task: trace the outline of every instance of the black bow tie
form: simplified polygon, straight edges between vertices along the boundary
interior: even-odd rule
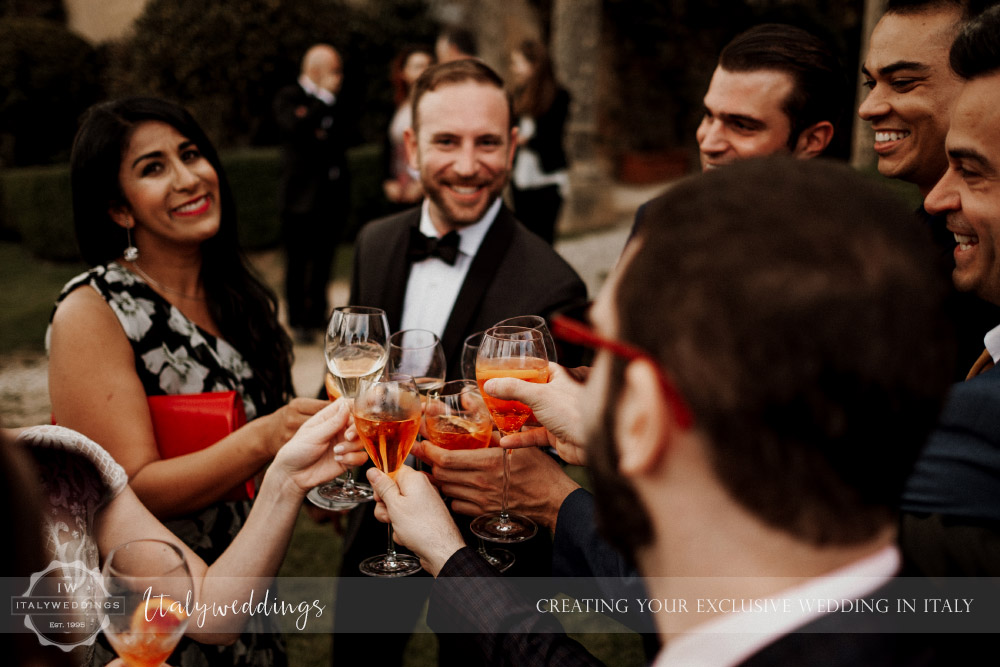
[[[441,238],[429,237],[421,233],[417,227],[411,227],[407,258],[411,262],[418,262],[431,257],[437,257],[449,265],[454,265],[458,255],[460,238],[456,231],[451,231]]]

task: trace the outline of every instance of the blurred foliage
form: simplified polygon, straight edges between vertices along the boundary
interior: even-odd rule
[[[102,96],[99,81],[101,58],[97,50],[59,24],[40,18],[8,18],[0,18],[0,165],[22,165],[52,163],[67,160],[80,113]]]
[[[775,0],[603,0],[605,44],[615,45],[609,56],[614,78],[607,100],[607,122],[619,148],[639,150],[654,150],[694,144],[694,133],[703,111],[702,100],[721,50],[735,35],[757,23],[768,22],[790,23],[808,30],[829,41],[838,53],[850,78],[857,69],[862,0],[803,0],[793,3]]]
[[[208,4],[179,0],[151,0],[136,22],[131,35],[113,47],[108,82],[111,95],[148,94],[175,100],[189,107],[219,146],[274,144],[277,138],[270,107],[277,90],[297,80],[302,55],[313,43],[328,42],[340,50],[345,62],[345,81],[341,96],[343,102],[355,108],[361,120],[359,142],[380,139],[392,109],[388,65],[403,42],[431,40],[436,31],[422,0],[383,0],[362,5],[341,0],[216,0]]]
[[[24,17],[41,18],[61,23],[66,21],[66,12],[62,0],[0,0],[0,16],[7,17]]]

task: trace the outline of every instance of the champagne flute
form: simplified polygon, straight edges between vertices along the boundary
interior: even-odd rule
[[[414,378],[419,392],[425,397],[437,390],[444,384],[447,366],[443,349],[439,338],[433,331],[422,329],[405,329],[390,335],[388,345],[388,367],[390,371],[409,375]]]
[[[496,399],[482,389],[486,381],[493,378],[512,377],[536,383],[548,383],[549,375],[547,357],[542,333],[532,328],[504,326],[488,329],[479,348],[476,367],[477,381],[494,423],[503,436],[517,432],[533,415],[529,407],[517,401]],[[511,449],[503,451],[503,487],[500,512],[486,513],[475,518],[470,526],[473,533],[489,541],[508,543],[521,542],[536,535],[537,527],[531,518],[508,512],[508,499]]]
[[[363,444],[373,463],[383,472],[394,478],[413,446],[419,427],[422,413],[421,398],[413,378],[407,375],[390,373],[376,380],[363,379],[359,383],[359,389],[353,405],[354,421]],[[413,556],[397,554],[393,539],[392,526],[389,522],[387,553],[363,560],[359,569],[365,575],[379,577],[399,577],[413,574],[421,570],[419,560]]]
[[[385,312],[381,309],[358,306],[347,306],[334,309],[327,329],[325,341],[325,355],[327,366],[327,388],[331,398],[341,396],[351,400],[355,398],[361,380],[377,377],[382,371],[387,362],[388,322]],[[354,469],[349,468],[344,476],[318,486],[311,490],[307,496],[311,502],[325,509],[338,510],[347,509],[356,504],[372,500],[373,496],[370,485],[354,482]]]
[[[552,336],[543,317],[536,315],[525,315],[508,318],[497,323],[493,326],[512,326],[523,327],[537,330],[542,334],[548,361],[554,362],[558,362],[556,347]]]
[[[439,447],[451,450],[487,448],[490,444],[493,426],[490,415],[477,384],[474,380],[456,380],[444,384],[438,393],[430,394],[424,413],[424,421],[429,440]],[[487,551],[484,540],[477,536],[478,544],[477,553],[485,560],[502,573],[514,563],[515,557],[510,551],[503,549]]]
[[[129,667],[155,667],[163,664],[172,652],[187,628],[189,620],[188,609],[192,608],[194,591],[190,572],[182,551],[175,545],[165,541],[153,539],[140,539],[120,545],[109,554],[102,570],[105,588],[110,597],[123,600],[122,614],[110,614],[104,631],[115,652]]]

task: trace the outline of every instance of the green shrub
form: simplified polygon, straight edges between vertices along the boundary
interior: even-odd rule
[[[73,225],[68,164],[0,170],[0,221],[0,232],[3,236],[20,239],[27,249],[37,257],[56,260],[79,260]],[[233,191],[239,213],[241,242],[248,251],[271,247],[280,242],[280,222],[278,206],[278,186],[281,173],[280,153],[278,148],[247,148],[221,152],[220,156]],[[351,172],[352,193],[351,210],[347,212],[344,240],[351,240],[359,225],[386,212],[381,189],[382,168],[381,147],[375,143],[352,148],[348,153]]]
[[[68,164],[6,170],[0,174],[0,193],[2,191],[5,226],[12,230],[32,254],[41,258],[59,260],[71,260],[79,258],[73,225]]]

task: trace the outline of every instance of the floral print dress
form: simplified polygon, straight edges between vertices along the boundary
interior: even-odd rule
[[[187,394],[235,390],[242,398],[248,421],[260,416],[257,405],[264,405],[263,388],[240,353],[226,341],[202,330],[137,276],[117,263],[113,262],[92,269],[70,280],[60,293],[55,307],[71,292],[83,286],[90,286],[102,296],[114,312],[133,348],[136,369],[147,396]],[[286,661],[284,643],[278,631],[264,617],[254,616],[245,633],[233,645],[226,647],[204,645],[185,638],[168,662],[179,667],[199,667],[203,665],[285,665]],[[232,502],[217,502],[193,514],[163,522],[171,530],[209,564],[215,561],[231,542],[242,526],[250,510],[251,501]],[[45,339],[47,346],[51,327]]]

